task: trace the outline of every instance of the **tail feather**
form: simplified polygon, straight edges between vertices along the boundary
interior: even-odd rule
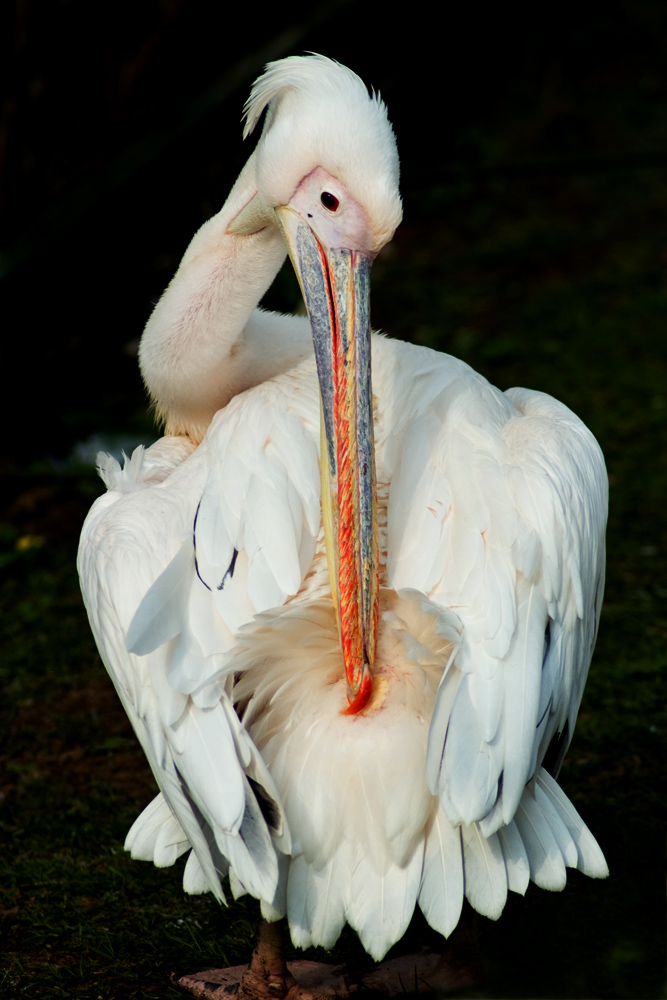
[[[565,863],[556,839],[546,817],[534,797],[532,789],[527,788],[524,792],[514,819],[528,855],[531,880],[542,888],[553,891],[561,891],[566,883]]]
[[[579,815],[577,811],[560,787],[547,771],[540,769],[536,781],[536,785],[555,809],[570,833],[577,850],[577,868],[589,877],[602,878],[609,876],[609,870],[603,854],[596,840]]]
[[[291,859],[287,892],[287,909],[293,943],[301,948],[315,945],[330,948],[335,944],[346,922],[356,931],[366,951],[377,961],[381,960],[392,945],[404,935],[413,914],[419,889],[423,846],[416,849],[406,865],[392,864],[380,873],[359,845],[345,838],[331,859],[319,869],[301,853]]]
[[[423,848],[418,848],[405,866],[393,865],[380,874],[370,860],[361,853],[350,879],[350,901],[346,915],[347,921],[357,933],[365,950],[377,961],[381,960],[392,945],[401,939],[406,932],[416,904],[423,861]]]
[[[439,808],[426,838],[424,864],[419,894],[419,905],[430,926],[447,938],[458,924],[462,908],[464,883],[463,872],[463,852],[460,829],[452,827],[441,808]]]
[[[349,883],[354,864],[349,842],[343,840],[328,864],[319,869],[309,863],[302,854],[291,861],[288,885],[288,910],[294,943],[308,946],[312,943],[327,948],[333,947],[345,925],[347,908],[349,901]],[[295,922],[299,936],[298,941],[294,931]]]
[[[259,897],[272,920],[288,911],[294,945],[333,947],[347,921],[355,928],[368,952],[379,960],[405,931],[417,902],[430,925],[447,938],[458,924],[464,895],[478,912],[496,920],[504,908],[508,890],[524,894],[531,879],[540,887],[557,892],[565,886],[567,866],[577,868],[590,877],[606,877],[609,871],[598,844],[563,791],[547,772],[541,769],[533,782],[525,788],[514,820],[490,836],[485,836],[479,823],[455,828],[438,805],[406,865],[393,864],[380,873],[354,843],[343,837],[326,865],[311,864],[301,853],[291,859],[276,853],[247,778],[245,815],[238,835],[212,828],[198,815],[199,831],[209,848],[203,865],[202,844],[192,851],[185,867],[183,882],[186,893],[201,893],[213,888],[211,865],[217,878],[229,874],[234,897],[248,890]],[[133,858],[152,861],[158,866],[169,866],[190,847],[189,839],[161,793],[145,808],[128,833],[125,846]],[[274,862],[282,865],[281,888],[271,900],[269,891],[276,881]]]
[[[343,841],[328,864],[319,870],[309,863],[302,853],[290,860],[287,890],[287,909],[292,940],[296,946],[304,948],[316,945],[330,949],[338,939],[346,921],[346,913],[349,900],[349,883],[353,865],[349,842]]]
[[[208,879],[199,861],[197,854],[193,851],[191,851],[184,870],[183,883],[184,892],[191,894],[199,894],[209,891],[209,886]]]
[[[507,872],[501,846],[496,833],[487,838],[482,834],[477,823],[461,827],[465,872],[465,895],[475,910],[492,919],[498,919],[506,902],[508,887]]]
[[[554,891],[562,890],[566,881],[566,867],[579,868],[583,873],[593,877],[605,877],[609,871],[599,846],[563,791],[547,772],[541,768],[536,778],[524,790],[514,819],[495,834],[485,836],[480,823],[460,827],[463,848],[465,895],[473,907],[486,916],[497,919],[505,904],[507,889],[524,894],[530,879],[543,888]],[[430,924],[446,935],[454,928],[437,925],[437,909],[424,908],[424,903],[436,890],[442,897],[445,878],[442,873],[438,875],[432,859],[432,830],[428,842],[419,900]],[[454,853],[450,852],[446,861],[450,871],[455,864]],[[450,824],[438,825],[438,833]]]
[[[330,865],[318,871],[313,869],[311,875],[311,882],[319,905],[312,911],[311,924],[313,940],[319,942],[323,948],[332,948],[345,925],[346,913],[349,900],[349,873],[352,868],[349,843],[344,840],[339,846]]]
[[[524,896],[530,880],[530,865],[525,846],[514,821],[499,830],[498,835],[506,866],[508,882],[508,889]]]
[[[553,833],[566,866],[572,868],[577,868],[578,856],[576,845],[569,830],[547,796],[536,781],[534,788],[536,803],[540,808]]]
[[[189,841],[182,828],[160,792],[149,804],[135,821],[127,835],[124,849],[131,853],[132,859],[151,861],[158,867],[166,867],[172,865],[180,855],[190,847]]]
[[[183,883],[184,891],[190,894],[200,894],[210,891],[210,878],[197,853],[193,850],[190,854],[184,870]],[[218,875],[224,877],[229,874],[231,879],[231,874],[228,863],[217,849],[214,836],[209,827],[205,826],[203,833],[207,842],[210,856],[205,860],[212,862]]]

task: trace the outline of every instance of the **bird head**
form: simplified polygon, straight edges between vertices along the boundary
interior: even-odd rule
[[[369,95],[366,86],[356,74],[333,60],[319,55],[295,56],[271,63],[254,84],[244,110],[244,139],[256,128],[264,110],[268,108],[255,156],[257,198],[266,211],[290,204],[297,191],[316,169],[320,180],[335,188],[331,193],[339,200],[338,219],[354,206],[364,211],[368,225],[369,250],[375,255],[392,237],[402,218],[402,206],[398,188],[399,164],[395,138],[384,104],[377,95]]]

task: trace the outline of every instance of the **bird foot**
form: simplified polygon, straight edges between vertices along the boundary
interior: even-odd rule
[[[172,979],[173,984],[204,1000],[304,1000],[329,1000],[333,997],[346,998],[351,991],[340,968],[323,963],[301,960],[287,963],[287,974],[267,977],[255,972],[247,964],[225,969],[212,970]]]
[[[172,982],[195,996],[209,1000],[289,1000],[329,1000],[334,996],[346,997],[350,993],[344,979],[335,968],[322,963],[303,961],[286,962],[283,947],[283,930],[282,921],[270,923],[262,919],[259,925],[257,942],[249,965],[219,970],[213,970],[179,978],[172,977]]]
[[[207,1000],[268,1000],[273,997],[277,1000],[329,1000],[333,997],[344,999],[360,990],[391,998],[399,995],[426,994],[436,991],[444,993],[480,984],[484,978],[481,966],[472,954],[467,962],[460,953],[454,963],[449,956],[423,949],[417,952],[387,960],[354,976],[344,967],[303,960],[287,963],[287,976],[273,980],[253,973],[247,964],[226,969],[208,971],[172,979],[173,983],[195,996]]]
[[[333,965],[305,960],[285,961],[282,939],[282,922],[270,923],[260,921],[258,938],[250,964],[219,970],[212,970],[178,978],[172,976],[172,982],[195,996],[207,1000],[331,1000],[332,996],[344,1000],[358,991],[390,998],[407,994],[445,993],[484,983],[484,974],[477,937],[477,916],[470,907],[464,907],[459,925],[447,941],[423,925],[425,921],[411,923],[413,950],[406,954],[388,958],[378,965]],[[422,944],[425,935],[431,935],[433,947]]]

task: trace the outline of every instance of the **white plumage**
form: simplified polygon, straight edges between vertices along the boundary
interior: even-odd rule
[[[229,873],[233,894],[253,893],[269,920],[287,914],[294,943],[333,946],[346,921],[356,929],[366,950],[378,960],[402,936],[417,905],[434,928],[447,936],[458,923],[463,897],[491,919],[500,916],[509,890],[524,893],[530,878],[545,889],[562,889],[567,866],[600,878],[608,872],[598,845],[562,791],[540,764],[554,736],[572,734],[596,635],[603,582],[607,474],[594,437],[566,407],[540,393],[517,389],[502,393],[456,359],[376,335],[373,340],[373,381],[380,548],[380,624],[373,699],[361,714],[345,716],[345,677],[329,581],[320,511],[320,402],[308,320],[252,311],[285,257],[285,248],[270,212],[289,201],[302,178],[321,167],[351,193],[372,220],[377,250],[401,220],[396,149],[384,108],[351,72],[320,56],[275,62],[256,84],[248,107],[248,132],[271,100],[262,138],[221,212],[200,230],[147,327],[141,352],[143,372],[171,435],[119,465],[107,456],[99,460],[108,493],[95,503],[83,528],[79,564],[83,591],[96,641],[162,791],[132,826],[126,845],[134,856],[167,866],[192,847],[183,878],[186,891],[223,894],[221,879]]]

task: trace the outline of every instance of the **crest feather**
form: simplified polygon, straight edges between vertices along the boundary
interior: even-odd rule
[[[254,130],[264,110],[274,99],[280,97],[285,90],[307,91],[311,86],[325,84],[342,95],[346,94],[354,100],[369,100],[369,94],[365,84],[353,71],[334,60],[315,53],[304,56],[293,56],[268,63],[263,74],[255,81],[243,110],[244,127],[243,138],[246,139]],[[386,112],[385,106],[378,95],[373,94],[372,100]],[[265,128],[271,124],[268,120]]]
[[[270,63],[254,84],[244,110],[244,139],[253,131],[267,106],[268,112],[255,153],[256,185],[264,201],[271,207],[288,204],[300,181],[319,165],[342,183],[352,196],[369,213],[378,249],[389,240],[401,219],[402,209],[398,187],[399,165],[395,139],[384,102],[375,93],[370,94],[363,81],[353,72],[332,59],[316,54],[294,56]]]

